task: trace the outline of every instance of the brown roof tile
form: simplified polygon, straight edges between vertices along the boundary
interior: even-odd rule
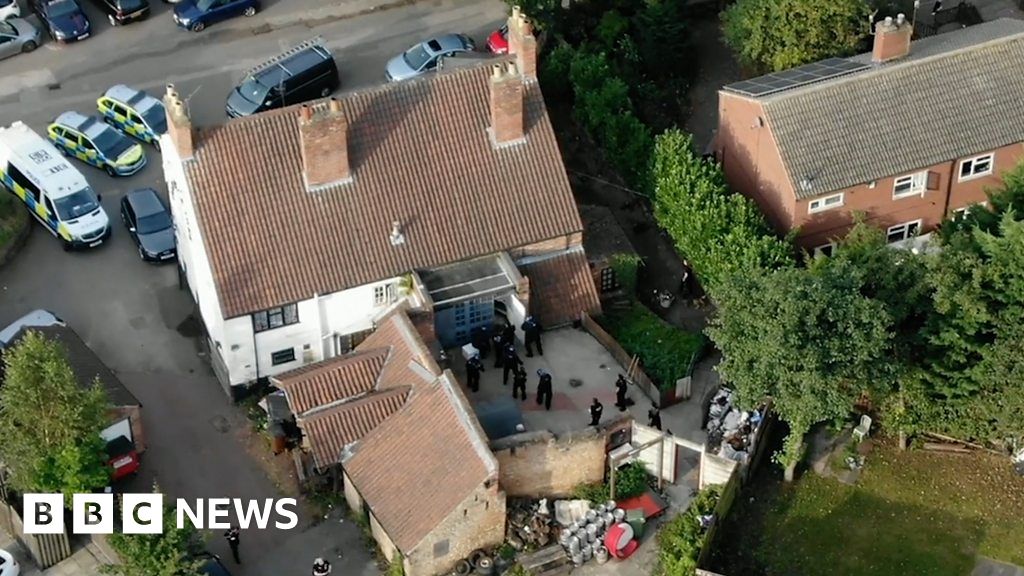
[[[349,158],[354,180],[311,194],[304,189],[296,107],[262,113],[197,132],[195,160],[185,166],[223,312],[232,317],[406,273],[582,231],[582,227],[538,84],[532,81],[525,88],[526,143],[496,150],[486,130],[490,126],[488,65],[391,85],[345,96],[342,105],[349,124]],[[393,220],[402,222],[405,244],[394,247],[388,239]]]
[[[298,419],[298,424],[304,431],[317,467],[322,468],[340,461],[342,451],[348,446],[360,440],[402,407],[408,397],[411,387],[406,386],[375,393],[360,399],[344,403],[306,417]]]
[[[292,412],[299,415],[318,407],[340,400],[354,397],[371,392],[375,387],[389,354],[388,349],[376,349],[337,357],[282,374],[273,379],[276,386],[284,391]]]
[[[579,318],[580,312],[585,311],[590,315],[600,314],[600,301],[585,253],[581,250],[574,250],[559,256],[518,266],[524,275],[530,279],[530,312],[538,318],[543,326],[551,327],[569,323]]]
[[[353,456],[345,462],[345,470],[381,525],[398,548],[404,552],[410,551],[476,488],[497,475],[497,463],[487,448],[481,428],[448,372],[434,383],[416,388],[406,406],[389,418],[359,444]]]

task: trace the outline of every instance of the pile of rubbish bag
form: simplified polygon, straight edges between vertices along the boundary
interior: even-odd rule
[[[708,450],[720,456],[742,463],[746,463],[753,451],[757,430],[764,417],[765,406],[762,404],[752,411],[742,411],[733,404],[733,391],[723,386],[715,395],[711,401],[708,413],[707,432],[708,437],[707,444]]]
[[[506,539],[508,543],[518,550],[522,550],[528,547],[533,548],[542,548],[546,546],[556,538],[557,528],[550,511],[547,499],[536,501],[515,499],[509,502],[507,513],[507,530]]]

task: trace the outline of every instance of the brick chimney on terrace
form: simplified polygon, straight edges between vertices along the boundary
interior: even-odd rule
[[[907,56],[910,52],[911,39],[913,32],[913,27],[906,19],[903,13],[897,15],[895,20],[890,16],[875,24],[872,59],[873,63],[882,63],[901,58]]]
[[[515,55],[518,68],[524,78],[528,80],[536,80],[537,68],[537,43],[531,22],[521,12],[521,8],[515,5],[507,22],[508,28],[508,50],[509,54]]]
[[[493,144],[497,147],[506,147],[525,141],[524,122],[524,90],[523,79],[513,62],[493,65],[490,80],[490,90],[491,134]]]
[[[182,161],[194,159],[194,131],[188,113],[173,84],[167,84],[163,101],[167,123],[167,132],[179,157]]]
[[[348,123],[340,102],[334,98],[330,98],[327,108],[315,112],[309,105],[302,105],[299,111],[299,128],[304,181],[308,192],[334,185],[347,183],[352,180],[347,144]]]

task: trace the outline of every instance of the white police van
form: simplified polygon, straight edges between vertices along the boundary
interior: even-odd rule
[[[55,147],[24,124],[19,121],[6,128],[0,128],[0,183],[24,203],[31,214],[55,236],[62,240],[65,249],[98,246],[111,235],[110,220],[100,204],[100,197],[92,190],[84,176],[67,161]]]

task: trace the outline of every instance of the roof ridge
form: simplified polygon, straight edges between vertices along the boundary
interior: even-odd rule
[[[408,385],[401,385],[381,391],[375,390],[352,397],[342,399],[316,407],[296,417],[304,422],[314,422],[329,416],[356,409],[376,401],[399,395],[407,395],[403,407],[408,404],[409,394],[414,387]]]
[[[303,383],[313,378],[334,370],[346,367],[359,361],[371,360],[385,352],[387,348],[376,348],[365,350],[354,350],[349,353],[319,361],[272,377],[278,387],[284,389]]]

